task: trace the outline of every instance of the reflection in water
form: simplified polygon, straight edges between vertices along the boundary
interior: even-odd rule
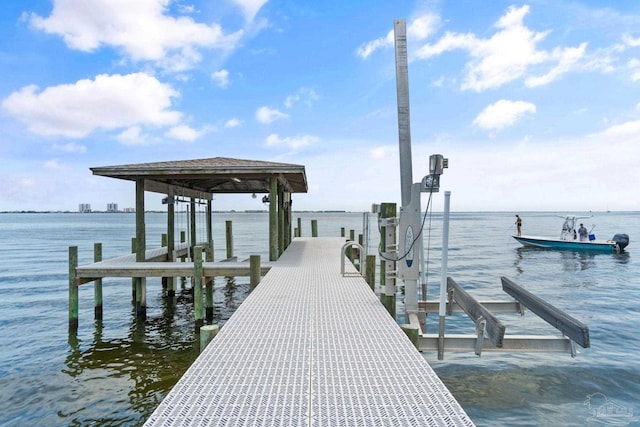
[[[136,321],[133,311],[128,321],[127,335],[123,337],[107,338],[104,321],[97,321],[90,342],[85,342],[76,335],[69,335],[68,342],[69,346],[62,372],[75,385],[70,403],[59,410],[58,417],[70,425],[123,426],[141,425],[149,416],[199,354],[199,339],[194,329],[193,294],[189,288],[174,297],[165,297],[157,300],[160,306],[148,312],[148,317],[145,323]],[[249,290],[248,283],[240,283],[233,278],[226,278],[225,283],[220,283],[221,290],[214,290],[214,310],[212,323],[222,325],[228,319],[248,294]],[[87,418],[97,413],[101,414],[100,418]]]

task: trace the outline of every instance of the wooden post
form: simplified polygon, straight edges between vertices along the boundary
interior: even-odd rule
[[[317,224],[317,220],[313,219],[311,221],[312,237],[318,237],[318,231]]]
[[[210,261],[208,262],[213,262],[214,258],[214,249],[213,238],[212,219],[213,214],[212,205],[212,200],[208,198],[207,202],[206,223],[207,242],[211,252],[211,258],[206,260]]]
[[[297,220],[297,228],[298,232],[297,237],[301,237],[302,236],[301,231],[302,230],[301,217],[298,217]]]
[[[276,261],[278,258],[278,231],[277,208],[277,177],[272,177],[270,182],[269,205],[269,247],[270,261]]]
[[[204,351],[206,347],[215,337],[219,331],[219,325],[203,325],[200,329],[200,352]]]
[[[382,259],[380,266],[380,282],[381,286],[380,301],[394,319],[396,318],[395,283],[395,279],[391,278],[387,281],[386,271],[395,271],[395,261]],[[387,252],[388,247],[395,244],[395,237],[391,235],[387,236],[387,227],[382,225],[380,235],[380,243],[383,253]],[[381,218],[396,218],[396,203],[382,203],[380,209],[380,214]]]
[[[168,282],[167,277],[161,277],[162,293],[162,297],[166,297],[168,293]],[[162,232],[161,237],[161,247],[167,247],[167,234]]]
[[[226,258],[228,259],[233,257],[233,238],[232,225],[232,221],[228,220],[225,222],[226,226]]]
[[[145,182],[144,178],[138,178],[136,181],[136,262],[145,262],[146,246],[145,213],[144,195],[145,191]],[[136,293],[137,317],[141,320],[146,320],[146,278],[142,278],[137,279]]]
[[[213,318],[213,313],[214,309],[213,298],[214,288],[213,290],[214,282],[214,278],[213,277],[209,278],[206,278],[205,289],[205,313],[207,321],[211,321]],[[213,251],[211,245],[206,245],[206,253],[205,257],[207,262],[213,262]]]
[[[365,277],[367,282],[371,288],[374,293],[375,291],[375,285],[376,255],[366,255],[366,268]]]
[[[410,324],[404,324],[400,326],[402,327],[401,328],[405,333],[415,347],[415,348],[419,350],[419,326]]]
[[[102,279],[101,278],[94,280],[94,318],[97,320],[103,320],[103,308],[102,285]],[[98,262],[102,261],[102,243],[94,243],[94,262]]]
[[[78,306],[79,302],[78,291],[78,287],[76,281],[77,272],[76,271],[78,264],[78,246],[71,246],[68,253],[69,261],[69,329],[69,333],[76,334],[78,327]]]
[[[204,313],[203,306],[202,283],[203,276],[202,255],[202,246],[194,246],[194,288],[193,292],[194,304],[194,310],[196,329],[197,330],[203,325]]]
[[[346,236],[345,231],[345,227],[341,227],[340,232],[341,232],[340,237],[345,238]]]
[[[136,298],[137,285],[137,281],[136,277],[131,279],[132,289],[132,305],[136,306],[137,296]],[[137,253],[137,240],[134,236],[131,240],[131,253]]]
[[[285,218],[285,211],[284,188],[280,185],[278,185],[278,243],[278,258],[284,252],[285,246],[286,235]]]
[[[190,226],[191,246],[192,248],[198,244],[197,239],[196,215],[196,202],[195,198],[191,197],[190,200]]]
[[[186,241],[186,231],[182,230],[180,232],[180,241],[181,243],[185,243]],[[181,280],[181,289],[183,289],[184,290],[186,286],[186,279],[185,277],[181,277],[180,282]],[[182,260],[185,261],[185,258],[187,257],[182,257]]]
[[[250,255],[250,289],[253,290],[257,286],[261,279],[261,257],[258,255]]]
[[[167,245],[168,261],[175,261],[174,250],[175,252],[175,200],[173,190],[171,190],[168,195],[167,235]],[[170,299],[175,296],[175,277],[167,277],[167,295]]]

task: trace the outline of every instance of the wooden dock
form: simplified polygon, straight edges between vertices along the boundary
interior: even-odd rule
[[[268,273],[165,398],[147,421],[145,426],[352,426],[412,425],[473,426],[471,420],[383,306],[362,277],[355,275],[355,268],[347,262],[347,275],[340,272],[340,257],[344,238],[296,238]]]

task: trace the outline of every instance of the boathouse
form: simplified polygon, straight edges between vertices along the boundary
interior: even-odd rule
[[[166,277],[170,296],[175,290],[171,276],[181,276],[180,272],[190,267],[174,262],[182,258],[195,258],[193,251],[196,246],[207,251],[207,261],[213,261],[212,212],[212,199],[215,194],[239,194],[246,193],[258,196],[269,206],[269,261],[276,261],[291,242],[292,193],[306,193],[308,189],[305,169],[302,165],[221,157],[201,159],[144,163],[90,168],[94,175],[127,180],[135,182],[136,234],[134,240],[133,254],[105,261],[97,258],[94,264],[77,267],[77,254],[73,255],[70,247],[70,275],[69,304],[69,325],[71,330],[77,329],[78,315],[78,285],[92,281],[97,283],[96,294],[102,277],[133,277],[133,291],[139,318],[146,319],[146,277]],[[165,195],[162,202],[168,206],[166,246],[155,249],[147,249],[145,222],[145,192],[153,192]],[[179,201],[189,205],[190,226],[188,243],[176,243],[175,222],[175,204]],[[238,264],[233,266],[208,267],[209,276],[250,274],[249,265]],[[206,240],[200,242],[196,241],[196,205],[206,204]],[[101,298],[96,297],[96,318],[102,318]],[[263,272],[258,261],[257,274]]]

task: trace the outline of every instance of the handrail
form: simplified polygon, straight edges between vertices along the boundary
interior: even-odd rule
[[[363,271],[365,271],[365,255],[363,247],[358,243],[354,241],[348,241],[342,246],[340,260],[341,264],[341,275],[343,276],[354,275],[363,276]],[[360,272],[356,273],[345,273],[345,267],[346,249],[351,246],[355,246],[359,249],[360,268]]]

